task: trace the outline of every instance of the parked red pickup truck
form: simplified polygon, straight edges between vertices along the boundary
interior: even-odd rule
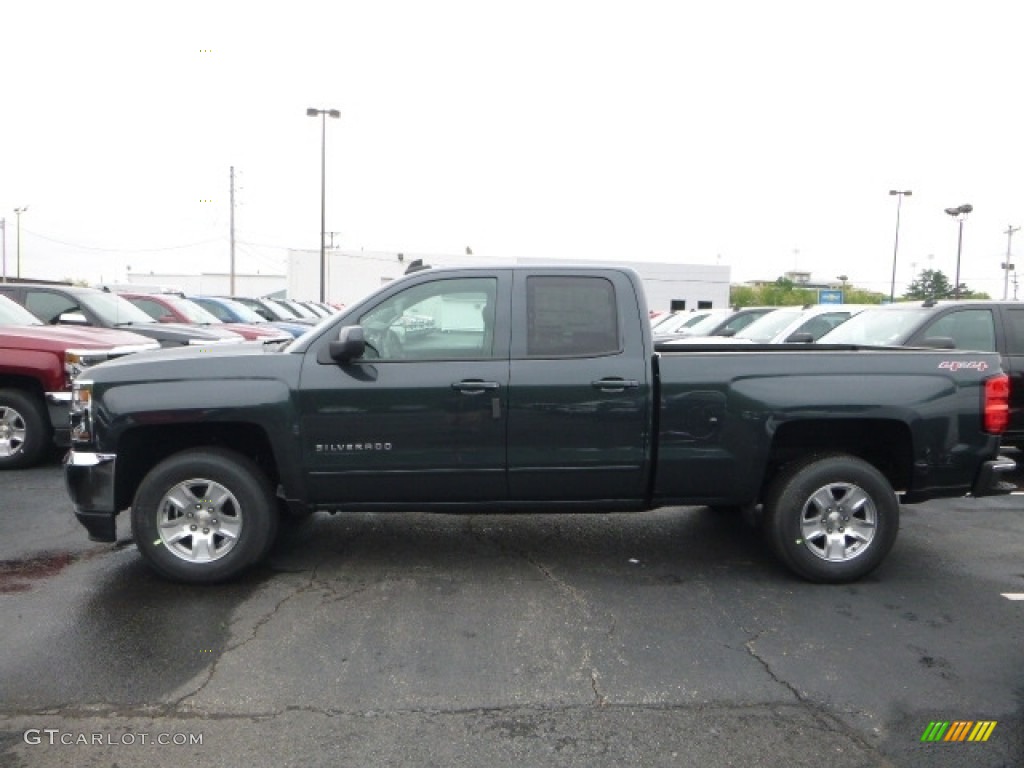
[[[27,467],[37,462],[50,444],[65,446],[69,443],[69,409],[72,383],[79,373],[92,365],[139,351],[160,349],[157,342],[131,332],[90,327],[46,326],[26,310],[6,297],[0,296],[0,470]]]

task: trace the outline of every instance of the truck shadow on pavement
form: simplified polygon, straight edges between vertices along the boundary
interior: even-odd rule
[[[724,568],[749,568],[751,579],[791,581],[793,577],[775,562],[757,533],[737,515],[713,511],[705,507],[685,507],[635,513],[581,514],[576,513],[459,515],[428,513],[318,513],[306,521],[284,527],[264,569],[271,572],[324,571],[386,568],[393,571],[474,567],[484,569],[513,559],[583,572],[629,573],[631,579],[669,584],[705,579]]]

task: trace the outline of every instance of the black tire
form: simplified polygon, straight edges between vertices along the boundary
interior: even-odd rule
[[[132,531],[137,548],[155,570],[173,580],[194,583],[216,583],[234,578],[266,555],[277,533],[278,513],[276,501],[267,478],[254,462],[233,451],[217,448],[202,448],[177,453],[157,464],[143,479],[136,493],[131,512]]]
[[[810,581],[822,583],[845,583],[861,578],[879,566],[894,545],[899,525],[899,502],[891,485],[882,473],[865,461],[847,454],[828,454],[809,457],[783,468],[769,490],[764,507],[764,525],[766,537],[776,555],[794,572]]]
[[[15,389],[0,389],[0,470],[24,468],[38,463],[52,442],[53,432],[45,405],[36,397],[29,393]]]

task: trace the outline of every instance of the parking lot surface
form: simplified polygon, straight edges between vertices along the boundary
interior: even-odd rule
[[[426,766],[750,766],[1018,766],[1024,763],[1024,602],[1024,508],[1024,497],[951,500],[904,508],[899,541],[885,564],[868,579],[847,586],[819,586],[797,580],[777,563],[742,521],[697,507],[611,515],[318,515],[279,544],[267,566],[232,584],[209,588],[171,584],[151,574],[122,527],[117,545],[90,543],[71,515],[57,459],[40,468],[0,474],[0,602],[3,606],[0,660],[0,764],[7,766]],[[995,723],[985,741],[921,740],[934,722]]]

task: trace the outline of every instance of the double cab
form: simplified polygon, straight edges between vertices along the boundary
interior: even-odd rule
[[[65,463],[66,483],[78,518],[95,541],[114,541],[116,515],[129,509],[136,546],[149,563],[167,578],[212,583],[233,577],[266,556],[282,517],[300,517],[315,511],[600,511],[698,504],[754,513],[778,559],[798,575],[816,582],[842,582],[860,578],[883,562],[897,535],[900,506],[940,497],[1003,493],[1013,487],[1000,479],[1015,464],[1000,455],[1000,435],[1007,422],[1009,384],[995,353],[814,345],[655,347],[640,279],[628,268],[551,266],[420,270],[389,284],[279,350],[242,345],[169,350],[98,366],[75,382],[71,449]]]

